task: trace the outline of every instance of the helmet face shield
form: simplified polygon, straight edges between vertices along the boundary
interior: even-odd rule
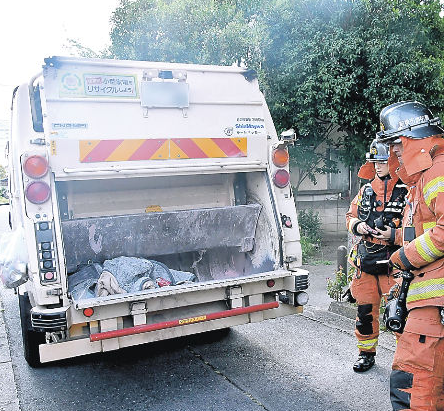
[[[381,131],[376,134],[377,140],[381,142],[386,142],[391,144],[401,136],[413,139],[421,139],[444,133],[444,130],[440,127],[441,123],[439,117],[434,117],[432,113],[426,106],[421,103],[412,101],[402,101],[386,107],[382,110],[380,115]]]

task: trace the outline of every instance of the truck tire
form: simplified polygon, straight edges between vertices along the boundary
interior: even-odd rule
[[[32,308],[27,292],[23,295],[19,295],[19,303],[21,324],[23,345],[24,357],[29,365],[34,368],[41,366],[39,351],[39,345],[44,344],[45,342],[45,334],[43,333],[34,331],[31,324],[31,308]]]

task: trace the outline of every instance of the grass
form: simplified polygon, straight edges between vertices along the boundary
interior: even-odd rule
[[[312,259],[314,260],[309,260],[307,263],[311,265],[332,265],[335,263],[331,262],[333,261],[325,260],[320,259],[322,260]]]

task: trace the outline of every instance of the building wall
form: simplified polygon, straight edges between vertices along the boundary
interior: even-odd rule
[[[321,220],[321,227],[323,231],[325,239],[334,239],[340,237],[342,238],[348,234],[345,227],[345,215],[348,210],[350,202],[350,188],[351,176],[349,168],[339,161],[338,151],[334,147],[330,147],[324,144],[317,149],[320,151],[324,151],[330,159],[338,161],[338,173],[324,174],[318,174],[316,177],[317,184],[313,184],[308,178],[304,180],[295,194],[296,198],[296,203],[298,211],[303,210],[312,210],[318,213]],[[295,166],[291,171],[291,180],[294,187],[298,180],[299,170]],[[337,141],[344,133],[337,129],[332,132],[331,138]]]
[[[348,210],[350,203],[349,198],[343,198],[340,192],[332,193],[332,190],[320,190],[309,193],[305,192],[299,193],[296,203],[298,212],[302,210],[306,211],[311,210],[319,214],[321,222],[321,227],[323,231],[323,239],[328,240],[332,240],[338,238],[342,238],[347,235],[347,232],[345,224],[345,215]]]

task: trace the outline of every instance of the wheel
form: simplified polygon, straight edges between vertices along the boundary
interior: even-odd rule
[[[27,292],[23,295],[19,295],[19,303],[21,324],[24,356],[27,362],[30,366],[35,368],[41,366],[39,351],[39,345],[44,344],[45,342],[45,335],[44,333],[33,331],[31,324],[31,308],[32,308]]]

